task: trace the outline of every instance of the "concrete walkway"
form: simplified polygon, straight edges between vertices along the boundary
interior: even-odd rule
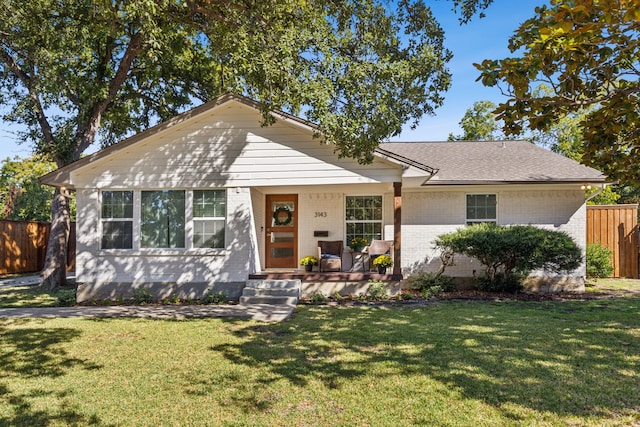
[[[166,319],[209,318],[233,318],[250,319],[268,322],[277,322],[284,321],[292,315],[295,307],[290,305],[253,304],[251,305],[204,305],[162,306],[85,306],[63,307],[19,308],[0,308],[0,318],[133,318]]]
[[[195,318],[233,318],[250,319],[268,322],[279,322],[291,317],[296,306],[283,304],[255,304],[245,305],[239,304],[237,305],[181,305],[172,306],[168,305],[154,306],[85,306],[63,307],[17,308],[0,308],[0,318],[118,318],[180,319]],[[17,277],[0,278],[0,287],[19,286],[33,286],[39,284],[39,276],[21,276]],[[72,275],[67,278],[74,278]]]

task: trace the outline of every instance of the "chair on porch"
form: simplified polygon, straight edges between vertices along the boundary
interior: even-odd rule
[[[318,250],[319,270],[320,272],[327,271],[342,271],[342,265],[343,243],[342,241],[318,241]]]
[[[373,267],[373,262],[378,256],[383,255],[389,255],[394,260],[393,248],[394,250],[393,240],[372,240],[369,246],[367,251],[369,258],[369,271],[371,271]]]

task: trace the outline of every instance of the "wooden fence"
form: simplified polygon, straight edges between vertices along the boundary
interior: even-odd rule
[[[12,221],[0,220],[0,275],[38,272],[43,269],[46,253],[46,249],[50,231],[50,223],[19,221]],[[67,256],[67,270],[73,270],[75,266],[75,258],[76,242],[75,223],[71,223]]]
[[[630,205],[597,205],[587,207],[587,243],[599,243],[613,251],[614,277],[639,278],[639,271],[638,267],[640,251],[638,225],[638,204]]]

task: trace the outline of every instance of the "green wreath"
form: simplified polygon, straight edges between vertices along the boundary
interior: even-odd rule
[[[292,214],[290,210],[286,207],[279,207],[273,212],[274,225],[281,226],[290,224],[292,220]],[[280,215],[282,213],[286,213],[287,217],[283,219],[285,220],[281,220]]]

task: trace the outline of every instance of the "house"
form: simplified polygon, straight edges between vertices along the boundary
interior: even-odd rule
[[[415,269],[437,270],[441,262],[432,242],[436,236],[473,222],[494,221],[500,224],[534,224],[568,232],[581,247],[585,247],[585,187],[605,185],[605,177],[599,172],[524,141],[486,142],[383,143],[377,151],[373,163],[365,165],[335,155],[333,147],[314,138],[314,125],[290,115],[274,113],[276,124],[264,127],[258,105],[245,97],[228,94],[40,178],[43,183],[75,190],[77,201],[77,245],[76,272],[79,301],[130,294],[134,287],[150,286],[159,294],[170,292],[195,299],[208,290],[222,290],[237,298],[250,275],[266,271],[292,272],[299,268],[298,259],[316,252],[318,240],[350,241],[354,237],[394,240],[395,265],[389,279],[395,281]],[[446,269],[449,276],[470,277],[481,268],[476,261],[459,259]],[[562,280],[581,286],[584,266]],[[365,280],[366,274],[334,274],[331,280]],[[349,270],[353,254],[345,250],[342,270]],[[316,280],[330,280],[315,272]]]

